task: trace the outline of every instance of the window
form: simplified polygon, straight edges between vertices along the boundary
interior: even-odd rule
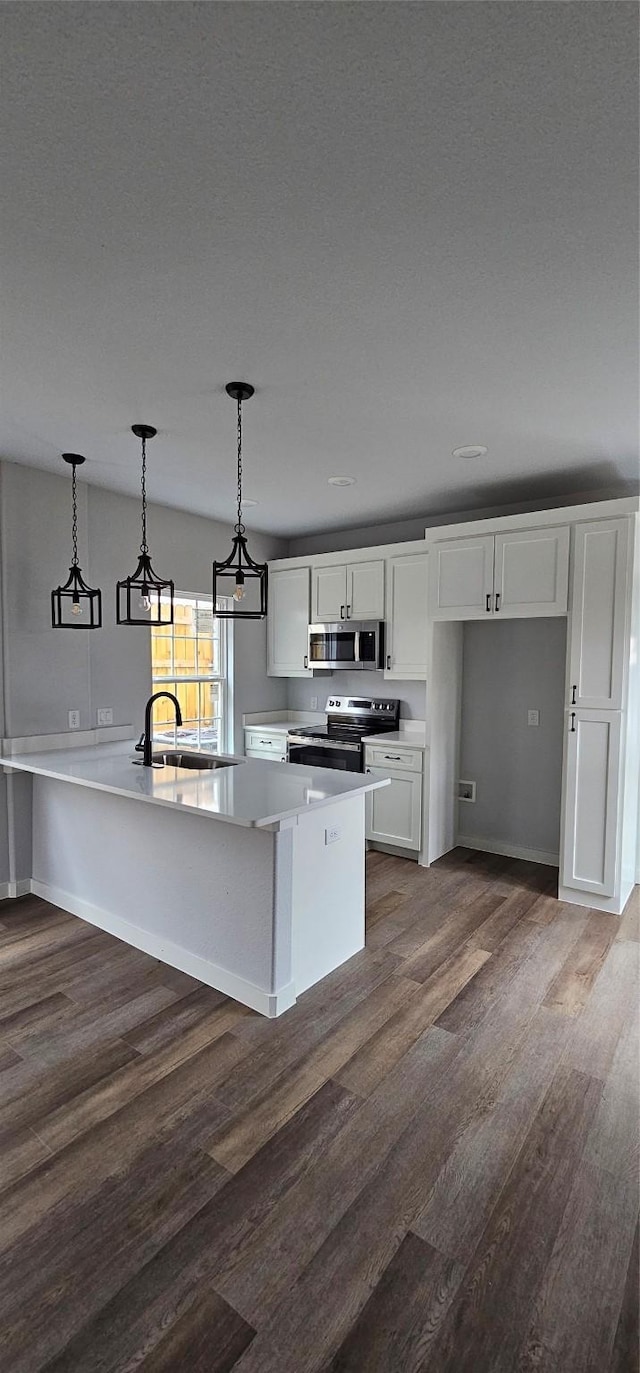
[[[159,700],[154,707],[154,743],[173,746],[178,743],[202,750],[214,752],[226,751],[227,698],[228,692],[227,651],[228,636],[227,622],[213,617],[211,597],[195,597],[177,593],[174,598],[174,621],[173,625],[153,626],[151,633],[153,691],[165,689],[173,693],[179,701],[184,725],[177,731],[172,704],[167,700]]]

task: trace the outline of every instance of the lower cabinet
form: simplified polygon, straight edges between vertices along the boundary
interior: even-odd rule
[[[245,756],[250,759],[266,758],[276,762],[286,762],[287,738],[285,731],[271,731],[267,728],[245,727],[244,736]]]
[[[578,709],[566,712],[566,732],[564,817],[561,859],[560,886],[608,897],[615,896],[618,871],[622,726],[624,718],[621,712]]]
[[[367,766],[365,771],[374,777],[391,777],[388,786],[367,794],[366,801],[366,839],[376,841],[416,851],[421,848],[422,784],[422,772],[407,772]]]

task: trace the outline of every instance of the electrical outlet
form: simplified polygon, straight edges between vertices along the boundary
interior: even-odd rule
[[[469,781],[459,780],[457,785],[458,789],[457,794],[459,801],[475,802],[476,798],[476,785],[475,781]]]
[[[97,726],[108,726],[113,724],[113,712],[112,708],[97,708]]]
[[[342,836],[342,831],[340,826],[332,826],[325,829],[325,845],[327,845],[340,841]]]
[[[68,725],[69,729],[80,729],[80,710],[70,710],[68,713]]]
[[[317,710],[318,706],[318,699],[317,695],[310,698],[310,710]]]
[[[528,726],[539,726],[540,719],[540,715],[539,710],[535,709],[529,709],[528,712],[528,721],[527,719]]]

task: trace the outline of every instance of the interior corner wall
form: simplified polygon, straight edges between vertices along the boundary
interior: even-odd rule
[[[563,740],[566,625],[564,617],[467,622],[464,626],[459,778],[476,782],[476,803],[458,802],[458,820],[460,843],[466,837],[557,855],[559,850]],[[540,726],[528,726],[528,709],[540,710]]]
[[[68,478],[23,465],[2,462],[0,533],[3,588],[3,634],[6,736],[67,732],[69,709],[79,709],[81,730],[95,727],[97,708],[111,707],[115,724],[132,725],[132,732],[142,728],[142,711],[151,685],[150,638],[147,628],[115,625],[115,583],[134,570],[140,541],[139,500],[79,482],[80,563],[89,582],[103,591],[103,629],[85,632],[53,630],[50,621],[50,592],[65,578],[70,559],[70,484]],[[231,542],[231,526],[197,515],[153,505],[149,506],[149,540],[155,568],[163,575],[172,576],[177,590],[211,595],[212,559],[227,557]],[[241,735],[241,719],[243,712],[284,708],[286,701],[286,682],[266,676],[266,622],[250,621],[234,626],[234,714],[236,747]],[[251,553],[260,560],[284,556],[286,545],[274,537],[250,533]]]

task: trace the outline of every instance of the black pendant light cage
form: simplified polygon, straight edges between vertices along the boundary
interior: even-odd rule
[[[118,625],[134,625],[159,626],[172,624],[174,619],[174,581],[160,578],[152,567],[147,540],[146,453],[146,441],[156,435],[157,431],[153,426],[137,424],[132,426],[132,433],[141,440],[142,455],[141,470],[141,526],[142,534],[139,559],[133,575],[116,583],[116,621]]]
[[[82,455],[65,453],[61,456],[72,468],[72,560],[67,581],[51,592],[51,619],[53,628],[86,629],[95,629],[102,627],[102,598],[100,590],[92,587],[84,580],[78,560],[77,480],[76,469],[86,461]]]
[[[255,620],[265,618],[267,611],[268,565],[256,562],[248,552],[245,526],[242,519],[242,403],[254,394],[254,387],[245,382],[227,383],[226,393],[237,402],[237,518],[231,552],[226,561],[213,561],[213,613],[220,618]],[[249,597],[244,608],[245,598],[248,588],[249,583]],[[256,595],[252,595],[250,589],[255,586]]]

